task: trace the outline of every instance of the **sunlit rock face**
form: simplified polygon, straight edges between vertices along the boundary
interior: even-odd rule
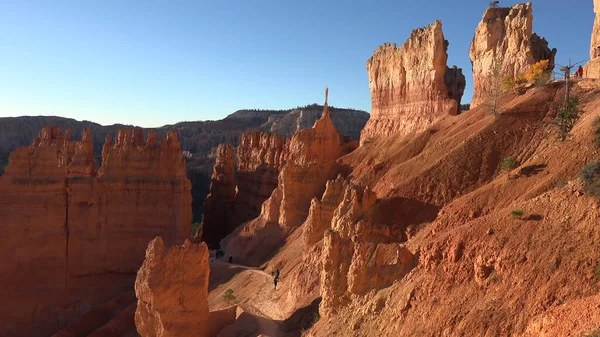
[[[489,82],[492,65],[502,57],[501,72],[502,76],[509,76],[514,77],[525,72],[531,65],[541,60],[550,60],[549,65],[551,71],[554,67],[554,61],[557,50],[549,48],[546,40],[538,36],[532,31],[533,11],[531,2],[506,8],[489,8],[484,12],[483,17],[476,30],[471,46],[469,55],[473,66],[474,94],[471,103],[471,108],[477,107],[489,99],[489,92],[494,88]]]
[[[435,119],[443,115],[454,115],[458,113],[458,106],[462,95],[459,89],[450,94],[445,80],[448,42],[444,38],[441,21],[436,21],[428,26],[414,30],[408,40],[400,47],[387,43],[377,48],[374,54],[367,62],[372,103],[371,116],[361,134],[361,142],[369,141],[381,137],[399,136],[422,131],[431,125]],[[455,73],[457,81],[450,76],[449,81],[459,82],[460,75]]]

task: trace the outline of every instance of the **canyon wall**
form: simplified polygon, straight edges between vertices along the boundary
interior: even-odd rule
[[[586,64],[584,68],[584,76],[587,78],[600,78],[600,0],[593,0],[594,8],[595,18],[592,32],[590,50],[590,60]]]
[[[431,125],[436,118],[446,114],[454,115],[458,114],[460,98],[458,94],[461,90],[455,90],[452,94],[456,97],[451,97],[445,79],[448,43],[444,38],[441,21],[436,21],[428,26],[414,30],[408,40],[400,47],[387,43],[377,48],[373,56],[368,60],[367,65],[372,102],[372,109],[370,118],[361,134],[361,143],[383,136],[401,135],[422,131]],[[455,76],[459,76],[463,73],[456,72]]]
[[[509,8],[489,8],[484,12],[483,17],[476,30],[471,46],[469,55],[473,65],[474,93],[470,108],[476,107],[490,100],[490,93],[493,88],[490,76],[494,64],[499,63],[501,77],[514,77],[525,72],[531,65],[541,60],[549,59],[549,70],[554,69],[554,61],[557,50],[549,48],[546,40],[534,34],[532,30],[533,16],[532,3],[516,4]]]
[[[258,216],[263,202],[267,200],[277,185],[277,178],[284,161],[282,156],[286,139],[279,135],[260,132],[247,132],[242,135],[237,150],[237,161],[234,157],[234,151],[229,144],[220,144],[217,153],[217,158],[212,177],[210,194],[206,200],[204,207],[205,211],[202,240],[208,243],[212,247],[216,247],[220,240],[240,225]]]
[[[102,167],[97,171],[93,154],[93,142],[89,129],[84,129],[81,141],[71,141],[69,128],[63,135],[58,127],[44,127],[31,146],[19,148],[12,153],[5,173],[0,179],[0,217],[4,234],[0,239],[1,272],[0,316],[7,318],[0,325],[0,334],[4,336],[49,335],[88,311],[96,304],[107,301],[131,285],[136,271],[142,263],[147,242],[158,235],[164,236],[168,244],[181,243],[190,233],[191,211],[190,184],[186,174],[179,143],[174,132],[169,132],[159,146],[156,132],[150,132],[146,143],[142,129],[120,130],[114,143],[108,136],[102,151]]]
[[[236,191],[234,150],[232,146],[228,144],[220,144],[217,149],[216,154],[216,160],[211,178],[210,194],[206,198],[204,206],[204,218],[202,226],[202,240],[213,246],[214,244],[232,230],[228,230],[230,219],[233,215],[233,204]]]
[[[312,197],[321,195],[325,190],[327,181],[336,177],[341,169],[335,161],[356,147],[356,142],[347,142],[334,127],[329,114],[326,97],[325,107],[322,116],[311,129],[305,129],[295,133],[293,137],[286,143],[282,156],[283,166],[279,174],[277,186],[268,199],[263,203],[260,215],[255,219],[240,227],[222,242],[228,253],[249,264],[257,264],[270,254],[282,241],[292,231],[300,226],[307,219]]]

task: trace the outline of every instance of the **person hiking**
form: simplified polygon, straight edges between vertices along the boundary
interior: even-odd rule
[[[580,65],[576,73],[576,77],[581,78],[582,78],[583,74],[584,70],[583,72],[583,67]]]

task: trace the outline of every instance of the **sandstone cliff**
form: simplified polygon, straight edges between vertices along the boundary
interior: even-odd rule
[[[184,337],[188,336],[209,337],[209,333],[208,282],[210,270],[208,263],[208,249],[205,243],[195,245],[186,240],[183,246],[165,247],[162,239],[158,237],[148,244],[146,258],[138,272],[135,284],[135,290],[138,302],[135,318],[137,329],[142,337]]]
[[[233,215],[233,204],[236,191],[235,172],[234,174],[235,165],[234,150],[232,146],[228,144],[222,144],[218,146],[216,153],[216,159],[211,180],[210,194],[208,195],[204,205],[204,218],[202,226],[202,240],[211,245],[215,245],[218,241],[232,230],[229,226],[230,219]]]
[[[277,187],[263,204],[261,212],[258,218],[239,228],[224,240],[223,245],[229,253],[246,262],[255,264],[263,260],[292,231],[302,224],[308,215],[311,199],[315,196],[321,195],[324,191],[327,180],[332,179],[338,174],[340,169],[335,161],[349,150],[343,138],[335,128],[330,117],[326,100],[324,110],[321,118],[316,122],[312,128],[299,131],[286,143],[282,158],[285,163],[279,174]]]
[[[320,313],[326,316],[331,316],[343,305],[348,302],[348,298],[351,294],[362,295],[369,291],[386,287],[403,276],[416,266],[417,260],[413,253],[400,244],[402,237],[390,227],[382,225],[378,217],[377,196],[367,188],[349,184],[345,190],[340,203],[334,213],[331,223],[331,228],[326,231],[324,236],[322,258],[321,293],[322,299]]]
[[[263,203],[271,194],[277,186],[277,177],[284,162],[283,153],[285,140],[282,136],[260,132],[249,132],[242,135],[237,151],[237,161],[233,156],[233,149],[227,144],[220,145],[217,151],[217,161],[215,165],[211,187],[211,193],[206,200],[202,239],[211,246],[217,246],[220,240],[240,225],[258,216]]]
[[[584,76],[587,78],[600,78],[600,0],[594,0],[594,10],[595,14],[596,14],[592,32],[590,50],[590,61],[588,61],[584,68]]]
[[[454,90],[452,100],[445,80],[447,53],[447,42],[444,38],[441,21],[437,21],[427,27],[414,30],[408,40],[399,48],[394,45],[386,44],[377,48],[374,54],[367,62],[367,70],[369,74],[369,86],[371,91],[372,105],[371,116],[361,135],[361,143],[379,137],[396,135],[400,136],[424,130],[431,125],[436,118],[447,114],[457,115],[460,98],[460,90]],[[458,72],[449,78],[460,77]]]
[[[70,141],[70,129],[63,135],[58,127],[44,127],[31,146],[19,148],[11,154],[10,161],[5,173],[0,179],[0,217],[3,222],[3,230],[12,235],[2,237],[0,252],[3,260],[0,264],[2,291],[0,316],[8,318],[0,325],[0,334],[4,336],[49,335],[90,309],[93,305],[107,301],[131,284],[133,275],[142,262],[145,246],[157,234],[163,235],[170,244],[180,242],[190,234],[191,208],[190,188],[176,135],[170,132],[158,146],[155,133],[150,133],[148,143],[143,140],[143,130],[120,130],[115,144],[108,140],[103,149],[103,166],[97,171],[93,154],[93,143],[89,129],[84,130],[81,141]]]
[[[557,50],[555,49],[550,50],[547,41],[532,32],[533,14],[531,2],[507,8],[488,8],[484,13],[483,17],[476,30],[471,46],[469,55],[473,65],[474,93],[471,103],[471,109],[491,100],[489,92],[494,88],[490,81],[490,74],[494,62],[501,62],[500,71],[502,77],[510,76],[514,78],[527,70],[529,66],[541,60],[550,59],[549,67],[551,71],[554,67],[554,60]]]

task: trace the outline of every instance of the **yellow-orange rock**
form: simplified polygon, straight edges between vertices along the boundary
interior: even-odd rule
[[[283,157],[285,163],[279,175],[277,187],[262,207],[260,216],[256,219],[239,228],[222,242],[228,253],[233,255],[235,259],[241,260],[251,264],[257,264],[273,251],[289,233],[300,226],[306,219],[313,196],[321,195],[325,190],[325,186],[327,181],[336,177],[340,169],[335,161],[348,150],[344,140],[331,121],[326,98],[324,110],[322,116],[311,129],[300,130],[286,144]]]
[[[233,212],[234,200],[236,192],[235,171],[235,153],[233,147],[228,144],[220,144],[217,148],[216,155],[216,159],[211,180],[210,194],[206,198],[204,206],[204,218],[202,226],[202,240],[213,246],[217,245],[220,239],[233,230],[229,228],[230,219],[233,217]]]
[[[470,108],[476,107],[490,100],[490,93],[494,86],[490,82],[490,75],[493,63],[502,58],[501,77],[509,76],[514,77],[525,72],[530,65],[542,60],[548,59],[550,71],[554,68],[554,60],[557,50],[548,48],[548,42],[532,32],[533,13],[532,4],[530,2],[523,4],[518,4],[508,8],[489,8],[484,12],[483,17],[476,30],[471,46],[469,55],[473,65],[474,93]]]
[[[596,14],[592,32],[590,50],[590,61],[587,62],[584,68],[584,76],[587,78],[600,78],[600,0],[594,0],[594,10],[595,14]]]
[[[98,171],[92,155],[93,144],[89,130],[84,130],[81,141],[71,141],[69,129],[63,135],[58,127],[44,127],[31,146],[19,148],[11,154],[10,161],[5,173],[0,179],[0,216],[3,232],[11,234],[0,237],[0,318],[0,336],[37,336],[50,335],[87,312],[96,304],[107,302],[132,285],[135,273],[142,263],[147,242],[158,234],[163,235],[169,243],[177,243],[190,234],[191,210],[190,182],[187,178],[179,144],[174,133],[169,133],[159,147],[156,142],[156,134],[151,132],[148,144],[143,141],[143,131],[120,130],[115,144],[109,141],[104,147],[102,167]]]
[[[348,185],[341,201],[334,213],[330,228],[325,232],[322,255],[321,290],[322,301],[320,307],[320,313],[326,316],[331,316],[348,301],[350,294],[363,295],[368,291],[380,289],[403,277],[407,273],[417,265],[417,258],[398,241],[402,239],[385,227],[377,223],[377,198],[375,193],[366,188],[354,185]]]
[[[208,283],[210,271],[208,260],[209,255],[207,245],[203,243],[199,244],[191,244],[187,239],[183,246],[165,247],[162,239],[158,237],[148,244],[145,261],[138,272],[135,284],[135,290],[138,302],[135,318],[136,326],[139,334],[143,337],[184,337],[188,336],[201,337],[210,337],[210,329],[208,301]]]
[[[275,134],[269,134],[261,132],[249,132],[243,134],[240,140],[240,144],[237,149],[237,189],[235,197],[235,218],[233,223],[230,228],[234,228],[245,222],[255,218],[260,214],[262,205],[271,195],[273,191],[277,186],[279,173],[285,162],[283,156],[285,145],[285,137]]]
[[[424,130],[432,124],[435,119],[443,115],[458,113],[459,97],[458,102],[450,97],[445,80],[447,53],[447,42],[444,38],[441,21],[437,21],[428,26],[414,30],[408,40],[399,48],[388,43],[377,48],[373,56],[368,60],[367,65],[372,102],[371,116],[361,134],[361,143],[368,142],[377,137],[400,136]]]
[[[326,183],[326,188],[322,198],[321,199],[315,198],[311,201],[311,205],[309,210],[309,214],[303,226],[303,238],[305,245],[313,245],[323,239],[325,231],[330,228],[334,213],[336,209],[342,201],[347,184],[343,177],[340,174],[335,180],[331,180]]]

